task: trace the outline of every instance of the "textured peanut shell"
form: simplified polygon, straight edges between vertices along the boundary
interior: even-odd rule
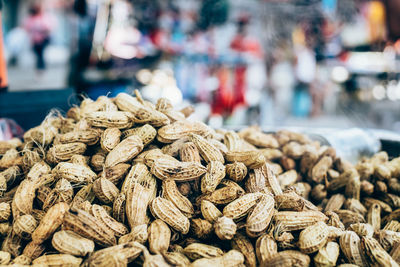
[[[243,194],[243,189],[239,189],[235,187],[230,186],[226,186],[216,190],[210,194],[206,195],[201,199],[207,200],[213,203],[214,204],[226,204],[230,203],[239,197]]]
[[[318,211],[303,211],[299,212],[289,211],[282,211],[275,213],[274,218],[275,222],[282,225],[286,230],[291,231],[296,230],[300,230],[312,225],[320,221],[325,222],[329,219],[324,214]]]
[[[159,219],[155,219],[150,225],[148,229],[148,236],[149,248],[150,252],[154,253],[155,254],[161,254],[167,252],[168,248],[170,244],[171,235],[171,231],[168,225],[163,221]]]
[[[228,177],[234,181],[239,182],[243,180],[246,176],[248,171],[246,166],[244,163],[240,162],[232,162],[234,163],[227,164],[226,167],[226,173]]]
[[[7,252],[4,251],[0,251],[0,264],[3,265],[8,265],[11,260],[11,254]]]
[[[343,253],[349,262],[355,264],[359,266],[367,266],[366,262],[364,252],[361,248],[360,238],[358,236],[355,232],[351,231],[346,231],[340,238],[340,247]]]
[[[277,243],[276,242],[273,237],[267,234],[264,234],[257,239],[255,246],[256,253],[257,259],[260,265],[264,264],[267,261],[274,255],[278,253]]]
[[[62,202],[57,204],[56,204],[48,210],[40,222],[38,226],[32,234],[32,240],[37,243],[41,243],[49,238],[54,232],[62,223],[65,215],[69,208],[68,204]]]
[[[132,126],[133,124],[128,115],[130,115],[125,112],[119,111],[98,111],[94,112],[91,112],[87,114],[86,113],[85,119],[87,120],[88,124],[95,127],[108,128],[117,128],[122,129],[127,128]]]
[[[133,183],[132,186],[126,194],[126,208],[125,206],[127,220],[131,228],[135,227],[135,226],[143,224],[148,223],[148,220],[146,212],[151,198],[151,192],[139,183]]]
[[[192,203],[184,196],[180,193],[177,186],[175,181],[171,179],[164,179],[162,185],[163,193],[163,197],[171,201],[182,213],[188,217],[192,217],[194,213],[194,209]]]
[[[212,161],[218,161],[222,163],[224,163],[224,157],[218,148],[217,148],[200,135],[192,134],[190,135],[189,136],[191,141],[195,144],[198,149],[200,154],[204,160],[208,163]]]
[[[118,189],[112,182],[105,178],[102,177],[98,179],[93,183],[93,187],[92,189],[96,197],[103,203],[108,204],[112,203],[119,193]]]
[[[339,256],[340,250],[339,245],[335,242],[328,242],[325,247],[319,250],[317,254],[314,258],[315,265],[319,267],[325,267],[336,266],[336,263]]]
[[[247,218],[246,225],[246,233],[251,237],[256,237],[260,235],[265,231],[266,231],[272,219],[275,212],[274,205],[275,207],[275,202],[272,196],[265,195],[258,199],[258,203],[256,204],[254,208],[249,214]]]
[[[211,223],[214,223],[218,218],[222,216],[222,214],[221,212],[214,204],[207,200],[202,200],[201,203],[201,212],[203,217]]]
[[[224,240],[231,240],[234,236],[235,235],[237,230],[237,226],[233,219],[225,216],[223,216],[218,218],[214,225],[215,232],[219,239]]]
[[[31,259],[35,259],[41,255],[42,254],[43,254],[46,249],[46,247],[42,244],[38,244],[32,241],[26,245],[22,253],[22,255],[24,255],[30,258]]]
[[[193,234],[196,238],[202,239],[206,239],[210,237],[213,232],[214,229],[212,224],[208,221],[204,219],[198,218],[194,219],[192,219],[191,222],[190,229]]]
[[[21,215],[26,214],[30,214],[32,210],[33,202],[33,201],[35,197],[35,190],[36,190],[38,186],[36,182],[26,179],[21,182],[16,191],[13,198],[11,208],[12,206],[12,213],[14,218],[16,218]]]
[[[290,250],[286,250],[278,253],[272,256],[264,265],[264,266],[271,267],[276,267],[295,266],[309,266],[310,264],[310,258],[309,256],[298,251]]]
[[[122,163],[130,161],[142,151],[144,146],[142,141],[138,136],[134,135],[129,137],[128,137],[122,141],[111,150],[107,156],[105,162],[105,166],[108,167],[112,167],[120,163]]]
[[[78,210],[77,212],[69,212],[65,214],[63,224],[63,229],[72,231],[84,237],[92,240],[98,244],[105,247],[115,245],[117,242],[113,231],[109,229],[98,219],[86,212],[82,210]]]
[[[191,181],[196,179],[206,173],[206,168],[200,164],[195,162],[178,162],[167,159],[160,158],[155,161],[151,168],[151,172],[159,179],[172,179],[178,181]]]
[[[58,252],[78,256],[84,256],[94,251],[94,242],[91,240],[83,237],[79,235],[74,232],[67,230],[62,230],[54,233],[52,240],[52,245]]]
[[[301,251],[307,254],[310,254],[317,251],[323,247],[326,243],[328,239],[328,227],[324,222],[320,221],[321,222],[318,222],[313,225],[309,226],[302,231],[301,232],[299,236],[299,246]]]
[[[184,248],[183,252],[189,259],[194,260],[202,258],[211,258],[221,256],[223,255],[223,251],[220,248],[200,243],[193,243]]]
[[[53,145],[48,151],[46,157],[48,161],[55,164],[63,161],[67,161],[70,160],[72,156],[78,154],[82,154],[86,151],[87,147],[86,144],[78,142],[73,142],[75,143],[61,144]]]
[[[190,225],[189,219],[184,215],[180,211],[172,202],[164,198],[158,197],[151,202],[150,209],[153,216],[157,218],[162,220],[169,225],[174,229],[184,234],[188,233]]]
[[[230,218],[234,219],[238,219],[246,215],[250,210],[254,206],[255,206],[258,201],[262,196],[262,194],[258,192],[254,193],[249,193],[244,195],[236,200],[233,201],[226,206],[225,207],[223,211],[224,216],[230,217]]]
[[[79,131],[74,131],[68,132],[60,136],[59,139],[60,143],[65,144],[76,142],[84,143],[89,145],[93,145],[97,143],[99,139],[99,134],[97,131],[93,130],[77,130]]]
[[[117,128],[108,128],[106,129],[105,129],[101,136],[100,142],[102,150],[109,152],[117,146],[120,141],[121,135],[121,131]]]
[[[3,222],[8,221],[11,215],[11,207],[9,203],[3,202],[4,203],[0,203],[0,222]]]
[[[214,266],[218,267],[229,266],[243,266],[244,261],[244,257],[241,253],[236,250],[230,250],[222,256],[211,258],[205,258],[199,259],[195,261],[190,265],[194,267],[209,266]]]
[[[128,233],[129,231],[127,227],[123,224],[119,222],[109,215],[107,211],[101,206],[94,204],[93,206],[92,204],[91,212],[95,218],[101,221],[109,230],[113,231],[115,236],[118,237],[122,236]]]
[[[245,236],[241,234],[235,234],[237,235],[233,238],[231,242],[232,248],[240,252],[244,255],[245,259],[245,265],[254,267],[257,266],[257,263],[255,250],[251,241]]]
[[[33,265],[38,265],[42,264],[46,266],[72,266],[70,267],[76,266],[80,266],[82,259],[71,255],[65,254],[51,254],[47,255],[44,255],[32,261]]]
[[[144,145],[145,146],[146,146],[153,141],[157,134],[157,132],[155,128],[148,124],[143,125],[143,126],[130,129],[126,130],[122,132],[122,137],[125,138],[126,138],[132,135],[136,135],[140,137]]]
[[[139,243],[144,244],[148,239],[149,234],[148,232],[148,228],[147,224],[141,224],[143,225],[138,225],[133,228],[130,233],[120,237],[118,241],[119,244],[122,244],[131,242],[135,241]]]
[[[38,225],[38,223],[35,218],[31,215],[27,214],[20,216],[14,221],[13,225],[13,229],[14,233],[24,239],[30,239],[32,234]]]
[[[204,193],[210,193],[214,191],[220,183],[225,176],[225,167],[221,162],[217,161],[211,161],[207,166],[207,172],[201,179],[201,191]]]

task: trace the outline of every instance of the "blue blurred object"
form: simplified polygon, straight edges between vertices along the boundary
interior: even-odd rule
[[[308,88],[303,86],[297,86],[294,92],[292,110],[294,116],[299,117],[307,117],[310,113],[312,105],[312,102],[311,97],[308,91]]]
[[[337,6],[337,0],[322,0],[322,8],[326,13],[330,14],[334,14],[336,10]]]
[[[94,100],[101,96],[105,95],[109,97],[114,97],[120,93],[129,91],[129,87],[125,84],[97,84],[90,87],[86,90],[86,93],[88,97]]]
[[[56,109],[63,113],[67,112],[72,105],[77,103],[77,98],[74,89],[63,89],[61,90],[47,90],[33,91],[11,92],[0,92],[0,118],[9,118],[14,120],[25,130],[39,125],[52,109]]]

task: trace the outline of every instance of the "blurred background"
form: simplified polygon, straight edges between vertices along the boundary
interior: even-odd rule
[[[400,133],[400,0],[369,1],[363,0],[91,0],[3,0],[2,12],[3,52],[8,68],[1,72],[4,87],[0,97],[0,117],[12,117],[23,128],[32,127],[43,119],[38,114],[49,112],[52,106],[65,111],[83,97],[96,98],[100,95],[114,96],[120,92],[130,92],[138,88],[146,99],[155,100],[161,96],[169,98],[177,108],[192,104],[197,108],[194,117],[215,127],[259,124],[263,127],[310,127],[349,128],[353,127],[385,129]]]

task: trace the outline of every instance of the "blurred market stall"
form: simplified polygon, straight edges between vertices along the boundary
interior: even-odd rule
[[[258,123],[264,126],[336,127],[340,128],[355,127],[382,128],[400,131],[400,117],[398,106],[400,99],[399,62],[400,46],[398,24],[399,20],[396,1],[314,0],[291,1],[257,0],[170,0],[166,1],[150,0],[62,0],[30,1],[4,0],[3,27],[9,74],[9,93],[17,91],[56,90],[73,90],[78,98],[85,96],[95,98],[101,95],[113,96],[120,92],[129,92],[138,87],[146,98],[153,99],[163,96],[167,97],[177,106],[190,102],[197,106],[196,117],[215,127],[223,125],[239,126]],[[40,23],[35,27],[44,29],[47,33],[42,43],[43,62],[46,69],[35,70],[34,51],[38,52],[35,31],[29,26],[35,21],[53,21],[47,29]],[[36,6],[41,10],[36,14],[31,12]]]

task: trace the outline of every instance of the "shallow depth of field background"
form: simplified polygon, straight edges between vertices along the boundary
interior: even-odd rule
[[[169,98],[177,108],[192,103],[197,107],[195,117],[215,127],[226,126],[236,127],[242,125],[320,127],[348,128],[353,127],[386,129],[400,132],[400,101],[399,64],[400,42],[396,40],[400,35],[398,27],[400,6],[394,1],[328,0],[279,1],[273,0],[170,0],[166,1],[148,0],[55,0],[39,1],[5,0],[2,13],[3,30],[8,64],[9,92],[35,92],[39,90],[50,90],[55,94],[45,104],[51,107],[57,96],[57,92],[69,88],[73,94],[68,101],[72,105],[83,96],[95,98],[100,95],[114,96],[119,92],[140,89],[145,98],[154,100],[161,96]],[[47,22],[48,39],[43,49],[45,67],[37,68],[37,55],[33,48],[36,31],[42,31],[40,23],[35,30],[29,25],[35,15]],[[34,6],[41,11],[33,16],[31,11]]]

